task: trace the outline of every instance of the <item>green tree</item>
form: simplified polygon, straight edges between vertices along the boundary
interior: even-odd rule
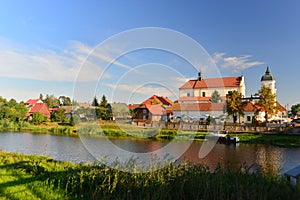
[[[36,113],[33,113],[32,119],[32,123],[38,125],[46,121],[47,118],[42,114],[38,112],[34,112]]]
[[[58,98],[60,102],[61,107],[62,106],[71,106],[72,104],[72,102],[70,98],[71,97],[61,96]]]
[[[11,99],[11,100],[7,102],[7,100],[1,97],[0,98],[0,119],[4,119],[8,120],[12,122],[16,122],[16,123],[24,121],[26,116],[25,116],[28,111],[28,110],[24,104],[23,102],[19,103],[14,99]]]
[[[99,105],[99,103],[97,98],[96,95],[93,99],[92,104],[92,106],[98,107]]]
[[[247,103],[242,101],[243,97],[242,94],[235,90],[233,91],[229,91],[227,95],[226,96],[226,107],[228,115],[233,117],[233,122],[235,123],[237,122],[237,118],[239,115],[239,122],[240,120],[240,116],[244,116],[244,108],[246,104]]]
[[[100,106],[104,108],[107,108],[108,102],[105,95],[103,95],[101,101]]]
[[[216,90],[215,89],[211,96],[211,101],[215,103],[219,102],[221,99],[219,92]]]
[[[65,112],[66,110],[62,108],[58,109],[60,110],[56,110],[52,112],[51,117],[51,121],[56,122],[66,122],[67,120],[67,118],[65,116]]]
[[[43,95],[41,93],[39,96],[39,99],[43,101]]]
[[[271,89],[268,87],[264,85],[263,85],[261,89],[258,92],[260,96],[260,100],[255,104],[258,105],[259,109],[258,111],[264,111],[265,113],[265,118],[266,122],[268,122],[269,116],[274,114],[278,111],[276,99],[276,95],[272,93]]]
[[[46,102],[49,108],[53,108],[55,106],[59,106],[60,104],[59,98],[58,100],[54,95],[50,95],[50,96],[47,94],[45,99],[44,100],[45,104]]]
[[[294,117],[296,115],[299,110],[300,112],[300,103],[299,103],[297,104],[296,104],[292,106],[291,107],[291,112]]]

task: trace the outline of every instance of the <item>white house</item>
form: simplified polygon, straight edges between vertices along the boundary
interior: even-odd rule
[[[179,88],[179,94],[180,98],[178,100],[179,103],[194,103],[209,102],[214,91],[217,91],[220,95],[221,99],[224,100],[226,99],[226,95],[229,91],[233,91],[235,90],[239,92],[244,96],[245,96],[245,90],[246,88],[244,80],[244,76],[231,77],[215,78],[202,78],[202,75],[200,71],[198,74],[198,79],[192,80],[190,80],[184,84]]]

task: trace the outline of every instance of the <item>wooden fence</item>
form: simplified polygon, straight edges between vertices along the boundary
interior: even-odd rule
[[[162,123],[150,123],[152,124],[139,123],[139,126],[147,127],[151,128],[159,128],[171,130],[175,130],[194,131],[206,132],[209,131],[215,132],[219,131],[224,132],[246,133],[244,132],[251,133],[262,133],[260,132],[270,133],[274,132],[287,133],[291,132],[291,128],[288,127],[290,126],[285,125],[271,126],[261,125],[257,126],[250,124],[212,124],[208,125],[206,124],[188,123],[184,122],[178,123],[166,123],[160,122]]]

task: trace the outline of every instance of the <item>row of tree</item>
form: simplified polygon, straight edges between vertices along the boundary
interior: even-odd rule
[[[268,121],[269,117],[270,116],[274,114],[279,110],[277,106],[278,105],[276,101],[276,95],[272,93],[271,89],[269,87],[263,86],[262,87],[258,92],[259,96],[259,100],[255,103],[256,109],[257,107],[256,114],[257,114],[262,111],[266,112],[265,113],[265,120]],[[232,116],[235,124],[237,121],[238,116],[240,122],[240,116],[244,116],[244,109],[245,107],[248,103],[248,101],[244,101],[242,94],[237,91],[229,91],[227,95],[226,96],[226,107],[228,115]]]
[[[40,93],[39,99],[46,103],[50,109],[51,108],[58,106],[73,106],[71,105],[75,103],[76,102],[72,102],[71,98],[66,96],[59,96],[58,98],[53,95],[48,95],[47,93],[46,97],[43,97],[42,93],[41,95]]]
[[[27,118],[25,117],[28,111],[27,107],[25,106],[24,102],[22,102],[18,103],[15,99],[11,99],[8,101],[4,98],[0,96],[0,120],[7,120],[9,121],[18,123],[23,121]]]

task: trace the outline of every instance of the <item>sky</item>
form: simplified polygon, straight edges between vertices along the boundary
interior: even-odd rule
[[[13,98],[19,101],[25,101],[30,98],[38,98],[39,94],[71,97],[78,101],[90,101],[93,96],[100,98],[104,93],[110,102],[140,103],[154,94],[166,96],[175,101],[179,94],[178,88],[187,80],[196,78],[198,71],[202,71],[203,77],[219,77],[244,75],[246,84],[246,95],[255,94],[261,87],[260,80],[268,65],[276,81],[278,102],[288,107],[300,102],[299,82],[300,68],[300,1],[261,0],[241,1],[235,0],[219,1],[213,0],[191,1],[130,1],[100,1],[96,0],[60,1],[29,1],[1,0],[0,15],[0,96],[8,99]]]

